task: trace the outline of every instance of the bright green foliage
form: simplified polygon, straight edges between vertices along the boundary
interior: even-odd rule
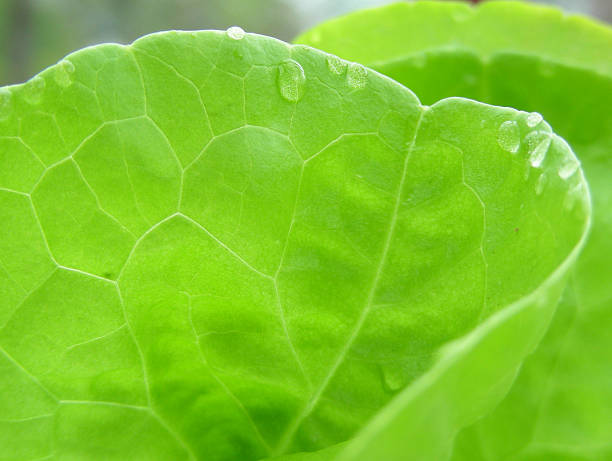
[[[298,452],[321,451],[293,459],[345,460],[380,459],[445,459],[455,432],[489,412],[506,393],[523,360],[543,336],[590,225],[590,193],[572,149],[543,122],[534,125],[532,114],[452,97],[425,108],[407,88],[362,66],[304,46],[294,46],[232,28],[228,32],[164,33],[142,38],[130,46],[104,45],[77,52],[21,86],[0,89],[0,447],[0,460],[196,460],[256,460]],[[366,426],[366,432],[343,445]]]
[[[612,30],[585,18],[566,16],[557,10],[516,3],[489,3],[474,9],[463,4],[419,2],[415,4],[400,4],[350,15],[317,27],[298,40],[376,68],[412,89],[424,102],[431,103],[450,95],[470,97],[489,103],[540,112],[571,144],[581,161],[593,193],[594,211],[593,231],[550,330],[537,352],[527,360],[511,392],[495,412],[459,436],[452,459],[469,461],[486,460],[612,460],[610,437],[612,432],[612,365],[610,358],[612,344],[608,329],[612,323],[612,189],[610,181],[612,174]],[[535,112],[530,123],[537,126],[542,118]]]

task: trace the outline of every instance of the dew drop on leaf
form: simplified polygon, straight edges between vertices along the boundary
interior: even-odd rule
[[[230,26],[226,31],[227,36],[234,40],[240,40],[244,38],[245,34],[245,32],[241,27],[237,26]]]
[[[63,60],[56,66],[55,71],[54,78],[57,84],[61,87],[65,88],[71,85],[73,81],[73,74],[75,69],[73,63],[67,60]]]
[[[24,97],[28,103],[32,104],[36,104],[40,102],[42,98],[43,93],[46,86],[45,80],[40,76],[36,76],[27,82],[24,88]]]
[[[569,189],[566,194],[563,205],[566,210],[570,211],[574,208],[576,203],[583,193],[583,184],[584,183],[580,182]]]
[[[548,181],[546,174],[542,173],[539,177],[536,183],[535,187],[535,191],[537,195],[540,195],[543,191]]]
[[[360,89],[366,87],[367,77],[367,72],[366,68],[362,65],[357,63],[352,63],[348,65],[347,78],[348,85],[352,88],[356,89]]]
[[[540,131],[533,131],[526,136],[524,141],[526,142],[530,162],[533,167],[536,168],[540,167],[545,158],[551,142],[551,137],[548,132]]]
[[[535,127],[542,122],[543,118],[542,115],[536,112],[535,112],[528,114],[526,121],[528,127],[533,128]]]
[[[0,120],[3,120],[9,117],[10,112],[12,95],[8,89],[4,88],[0,88]]]
[[[499,126],[497,137],[497,141],[500,147],[505,150],[513,154],[517,152],[520,146],[520,132],[519,127],[516,121],[505,121]]]
[[[407,382],[403,372],[400,367],[396,366],[385,365],[381,365],[380,369],[382,376],[383,386],[386,391],[392,393],[396,392],[406,386]]]
[[[297,62],[291,59],[289,59],[282,62],[278,67],[278,85],[281,96],[285,99],[292,102],[297,102],[302,96],[304,89],[306,79],[304,71],[301,65]]]
[[[345,71],[347,67],[348,63],[345,61],[333,55],[328,55],[326,59],[327,65],[331,73],[338,75],[342,75]]]
[[[559,176],[563,179],[566,180],[572,176],[579,168],[579,163],[577,159],[572,157],[567,157],[561,165],[558,172]]]

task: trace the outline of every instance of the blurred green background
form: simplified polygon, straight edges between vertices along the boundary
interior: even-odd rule
[[[142,35],[155,31],[171,29],[224,29],[231,25],[239,25],[248,31],[269,35],[288,41],[304,30],[325,19],[360,8],[392,3],[394,0],[0,0],[0,85],[22,82],[44,68],[56,62],[65,55],[84,46],[105,42],[127,43]],[[561,6],[569,11],[584,13],[612,22],[612,0],[544,0],[540,2]]]

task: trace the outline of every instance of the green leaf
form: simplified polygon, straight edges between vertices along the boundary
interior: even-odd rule
[[[379,425],[433,427],[426,437],[413,435],[415,453],[445,452],[450,435],[486,412],[501,398],[521,362],[547,328],[569,269],[581,248],[590,223],[590,193],[573,152],[545,123],[530,128],[529,114],[455,97],[425,108],[407,88],[358,64],[345,62],[308,47],[290,45],[233,28],[226,32],[162,33],[141,39],[129,46],[103,45],[79,51],[22,85],[1,89],[0,137],[3,167],[0,179],[0,441],[3,448],[0,459],[169,459],[254,460],[276,455],[323,449],[326,457],[373,419],[358,451],[377,450]],[[357,449],[349,443],[344,459]]]
[[[512,390],[496,411],[458,437],[453,460],[549,460],[554,459],[597,460],[610,458],[609,435],[612,431],[612,377],[609,354],[612,344],[607,330],[612,323],[612,299],[610,259],[612,254],[612,188],[609,183],[612,172],[612,69],[609,57],[612,49],[612,29],[580,16],[568,16],[554,9],[512,2],[494,2],[471,8],[464,4],[419,2],[414,4],[399,4],[349,15],[316,27],[297,40],[373,67],[411,88],[424,102],[431,103],[448,96],[470,97],[490,103],[534,111],[530,123],[539,126],[541,113],[570,144],[580,158],[593,193],[594,213],[593,231],[549,332],[537,351],[525,363]]]

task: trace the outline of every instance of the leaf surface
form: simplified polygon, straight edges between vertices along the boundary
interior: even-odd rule
[[[541,121],[540,113],[568,140],[582,162],[593,194],[594,212],[593,231],[578,264],[551,328],[539,348],[525,363],[512,390],[497,410],[458,437],[453,460],[537,460],[564,459],[595,460],[612,458],[609,442],[612,431],[612,377],[608,350],[612,348],[606,326],[612,324],[612,292],[610,287],[612,246],[609,236],[612,231],[612,190],[609,179],[612,173],[612,120],[609,109],[612,103],[612,71],[609,58],[612,48],[612,31],[608,27],[583,17],[563,15],[559,10],[511,2],[495,2],[474,8],[459,3],[439,4],[420,2],[416,4],[401,4],[346,16],[313,29],[297,40],[374,67],[410,88],[425,102],[431,103],[451,95],[469,97],[490,103],[534,111],[530,123],[537,127]]]
[[[129,46],[103,45],[79,51],[22,85],[1,89],[0,275],[0,415],[1,459],[185,459],[246,460],[326,448],[349,439],[398,394],[399,407],[417,406],[415,415],[431,414],[433,403],[454,389],[473,389],[470,398],[447,401],[449,419],[431,437],[438,441],[486,411],[548,324],[567,271],[579,251],[590,221],[589,192],[571,148],[544,123],[534,131],[526,113],[455,98],[425,108],[407,88],[358,64],[335,60],[322,52],[231,29],[227,32],[164,33],[146,37]],[[376,420],[399,417],[384,411]]]

